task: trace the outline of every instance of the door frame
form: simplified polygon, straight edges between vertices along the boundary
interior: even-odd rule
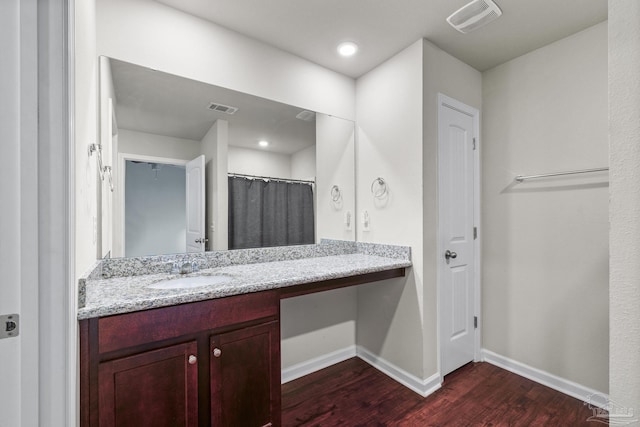
[[[474,362],[481,361],[481,332],[482,328],[481,305],[481,255],[480,251],[481,247],[480,208],[480,152],[481,148],[480,125],[480,110],[438,92],[437,108],[438,114],[438,136],[437,141],[439,153],[440,139],[440,133],[439,122],[440,110],[445,104],[473,117],[473,121],[475,144],[473,166],[474,164],[474,194],[473,199],[474,209],[474,225],[477,229],[477,237],[474,241],[474,276],[473,280],[474,292],[474,299],[473,303],[474,313],[478,320],[477,327],[474,332]],[[439,214],[439,195],[440,189],[439,184],[440,159],[438,155],[438,214],[437,249],[437,317],[438,357],[438,369],[441,383],[444,379],[441,367],[442,366],[443,350],[442,335],[440,330],[442,315],[441,302],[442,294],[441,290],[445,267],[440,258],[446,249],[443,242]]]
[[[0,260],[4,272],[14,278],[10,291],[15,293],[2,309],[20,314],[19,335],[2,341],[9,359],[5,366],[17,369],[18,378],[8,380],[2,395],[10,397],[0,403],[4,425],[52,425],[75,426],[77,405],[77,285],[75,269],[75,156],[74,113],[75,109],[74,50],[74,0],[55,0],[44,2],[21,0],[6,3],[10,7],[18,5],[17,12],[1,18],[14,21],[6,29],[13,47],[9,51],[10,68],[19,69],[19,80],[9,76],[9,82],[15,85],[20,104],[15,116],[2,117],[10,127],[19,126],[19,137],[7,141],[12,157],[19,166],[20,173],[0,183],[2,196],[7,189],[14,212],[19,212],[14,236],[8,241],[10,256]],[[15,52],[19,52],[19,62],[15,62]],[[13,102],[15,95],[9,95],[8,102]]]
[[[112,240],[112,257],[123,257],[125,246],[125,205],[126,161],[140,161],[181,166],[185,166],[189,161],[187,160],[161,157],[128,153],[118,153],[118,168],[115,180],[115,187],[116,195],[113,208],[114,213],[113,220],[113,228],[112,232],[113,236],[118,238]]]

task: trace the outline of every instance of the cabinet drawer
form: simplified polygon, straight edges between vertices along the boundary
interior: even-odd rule
[[[105,317],[98,320],[98,353],[104,353],[130,347],[177,337],[185,335],[278,315],[279,311],[279,297],[277,291],[263,291],[263,292],[240,295],[198,302]]]

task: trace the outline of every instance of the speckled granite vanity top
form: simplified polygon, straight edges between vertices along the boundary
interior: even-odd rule
[[[255,292],[407,267],[411,266],[409,247],[338,241],[324,240],[321,244],[288,247],[251,249],[204,253],[117,259],[100,261],[79,282],[79,301],[78,319],[93,318],[234,295]],[[155,289],[148,286],[174,278],[188,278],[196,276],[222,276],[226,279],[220,283],[183,289]],[[169,273],[173,264],[186,263],[198,263],[200,271],[185,275]]]

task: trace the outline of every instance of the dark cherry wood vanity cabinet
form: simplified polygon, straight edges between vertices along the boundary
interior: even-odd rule
[[[279,295],[275,290],[241,295],[80,321],[80,374],[81,426],[154,426],[280,426],[280,350]]]
[[[406,268],[393,268],[388,270],[320,281],[228,297],[83,320],[79,321],[80,337],[80,425],[94,427],[231,426],[254,427],[281,425],[280,303],[282,299],[404,276]]]

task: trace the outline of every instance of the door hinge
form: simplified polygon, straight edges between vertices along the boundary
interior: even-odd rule
[[[473,150],[476,150],[476,139],[475,137],[472,139],[473,143]]]
[[[476,240],[478,235],[478,231],[477,227],[474,226],[473,231],[473,239]]]
[[[477,329],[478,325],[478,317],[476,316],[474,316],[474,328]]]

